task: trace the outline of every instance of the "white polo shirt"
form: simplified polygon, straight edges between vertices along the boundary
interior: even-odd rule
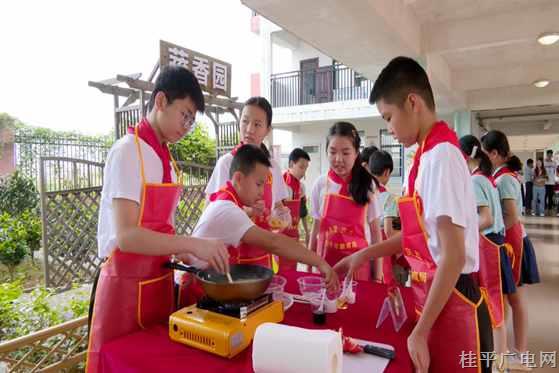
[[[246,232],[255,224],[244,211],[233,202],[226,200],[218,200],[208,204],[193,231],[192,236],[197,238],[216,239],[220,240],[228,246],[238,246]]]
[[[305,184],[302,182],[300,182],[300,196],[301,198],[306,196],[306,191]],[[292,188],[290,187],[286,184],[286,186],[288,194],[287,199],[293,199],[293,195],[294,195]]]
[[[328,176],[326,174],[320,176],[315,182],[311,191],[311,208],[310,212],[312,217],[315,219],[321,219],[324,209],[324,199],[326,193],[340,193],[341,185],[331,180],[327,180]],[[366,239],[369,244],[371,243],[371,237],[369,224],[375,219],[380,219],[381,213],[376,194],[371,192],[369,195],[369,203],[367,207],[367,219],[363,223],[363,227],[366,235]],[[328,184],[328,191],[326,191],[326,184]],[[374,190],[374,182],[371,189]]]
[[[110,150],[104,168],[104,181],[101,196],[98,225],[98,255],[102,258],[107,257],[113,251],[117,244],[116,237],[116,227],[112,202],[116,197],[136,201],[139,206],[141,202],[142,184],[140,169],[140,162],[133,134],[127,134],[117,141]],[[144,162],[144,174],[148,183],[161,183],[163,176],[163,167],[160,159],[152,148],[144,140],[139,139],[141,149]],[[171,172],[172,181],[176,182],[176,175],[172,167]]]
[[[415,187],[422,199],[424,211],[425,228],[428,235],[428,246],[432,257],[438,265],[440,258],[440,244],[437,232],[437,217],[442,216],[449,216],[453,224],[464,227],[466,259],[462,273],[466,274],[478,271],[479,267],[479,236],[477,206],[470,174],[466,161],[458,148],[448,143],[442,143],[437,145],[422,156]]]
[[[211,194],[216,192],[225,185],[227,181],[231,181],[229,176],[231,164],[233,159],[233,155],[230,152],[220,157],[217,162],[205,190],[206,198],[208,201]],[[271,169],[272,175],[272,197],[273,201],[272,205],[283,200],[288,198],[288,188],[283,179],[281,169],[275,160],[270,159],[272,165]]]

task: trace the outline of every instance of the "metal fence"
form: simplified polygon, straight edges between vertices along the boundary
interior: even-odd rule
[[[79,135],[38,136],[32,131],[25,129],[17,129],[15,135],[15,154],[16,168],[23,174],[35,180],[38,185],[39,181],[39,161],[40,157],[56,157],[80,159],[95,162],[104,162],[108,153],[111,144],[107,141]],[[60,167],[53,167],[44,171],[53,174],[48,176],[52,180],[56,177],[62,178],[67,174],[71,174],[73,170],[67,170]]]
[[[388,152],[392,156],[394,167],[392,174],[392,177],[403,177],[404,161],[404,149],[402,145],[385,129],[380,129],[380,149]]]
[[[139,108],[138,104],[134,106],[129,106],[122,108],[118,108],[115,113],[116,117],[116,126],[115,130],[117,140],[123,136],[127,133],[127,128],[135,125],[140,122],[141,117]]]
[[[312,104],[343,101],[368,98],[373,85],[372,81],[366,79],[358,73],[345,66],[336,64],[337,65],[326,66],[315,69],[300,70],[296,71],[272,75],[270,85],[271,102],[273,107],[283,107]]]

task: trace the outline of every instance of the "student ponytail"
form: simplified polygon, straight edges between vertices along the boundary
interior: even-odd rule
[[[462,152],[468,157],[479,161],[479,169],[484,175],[488,177],[492,175],[492,164],[489,158],[483,151],[481,148],[481,144],[475,136],[471,135],[467,135],[462,137],[459,141]]]
[[[369,201],[369,192],[372,192],[372,188],[373,176],[362,166],[362,162],[359,153],[361,139],[354,125],[348,122],[336,122],[329,130],[327,141],[327,149],[330,141],[333,136],[339,136],[346,137],[350,139],[357,153],[357,157],[351,171],[351,180],[349,186],[349,192],[356,203],[362,205],[366,205]]]
[[[508,159],[506,163],[507,166],[511,171],[515,172],[519,172],[522,168],[522,163],[519,158],[515,155],[511,155]]]

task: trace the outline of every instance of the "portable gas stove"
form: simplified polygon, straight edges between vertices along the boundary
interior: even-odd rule
[[[273,301],[271,294],[266,294],[254,300],[247,302],[221,303],[209,298],[203,298],[195,305],[186,307],[172,314],[169,320],[169,333],[171,340],[181,343],[225,357],[232,358],[246,348],[252,341],[256,328],[263,323],[268,322],[276,323],[283,321],[283,306],[281,301]]]

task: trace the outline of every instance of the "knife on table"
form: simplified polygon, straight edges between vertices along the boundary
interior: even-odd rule
[[[385,348],[369,344],[360,346],[363,348],[363,352],[373,355],[385,358],[391,360],[395,358],[395,351],[390,349]]]

